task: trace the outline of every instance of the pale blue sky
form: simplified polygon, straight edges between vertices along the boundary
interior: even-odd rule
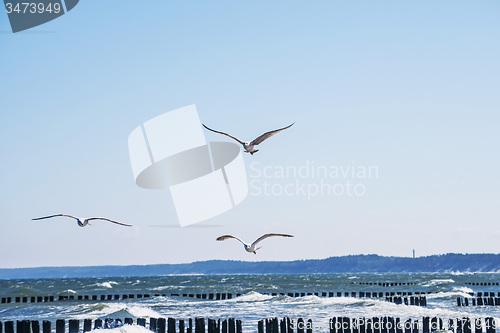
[[[0,13],[0,171],[0,268],[33,266],[172,263],[212,259],[257,260],[291,260],[365,253],[401,256],[437,254],[449,252],[498,252],[500,232],[500,153],[500,1],[432,1],[150,1],[146,3],[82,0],[70,13],[29,31],[11,34],[6,13]],[[126,139],[134,128],[157,115],[190,104],[196,104],[202,122],[250,140],[262,132],[296,122],[292,128],[263,143],[259,154],[244,156],[249,175],[252,161],[264,166],[300,166],[307,162],[328,166],[376,165],[379,177],[361,180],[367,193],[357,197],[249,196],[240,206],[205,223],[219,228],[172,228],[150,227],[178,223],[169,193],[144,190],[134,185]],[[251,241],[264,232],[291,232],[296,238],[268,240],[257,256],[247,254],[237,242],[216,243],[215,237],[229,232]],[[80,228],[67,220],[30,221],[34,217],[59,213],[87,216],[101,215],[136,225],[129,229],[96,222],[93,227]],[[295,179],[270,179],[274,183],[285,184]],[[208,141],[221,140],[216,134],[206,133]],[[329,179],[330,184],[346,180]]]

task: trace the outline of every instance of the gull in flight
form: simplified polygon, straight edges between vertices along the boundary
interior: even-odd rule
[[[50,218],[63,216],[64,217],[69,217],[75,219],[80,227],[85,227],[83,226],[89,225],[89,221],[94,220],[103,220],[107,221],[124,226],[131,226],[133,225],[126,224],[108,219],[106,218],[99,217],[83,218],[79,218],[71,215],[61,214],[56,214],[58,215],[54,215],[36,218],[32,219],[33,220],[38,220]]]
[[[262,247],[256,247],[257,244],[263,240],[269,237],[273,237],[277,236],[284,237],[295,237],[287,234],[283,234],[271,233],[270,234],[266,234],[260,237],[255,241],[251,244],[248,244],[244,242],[239,238],[231,235],[225,235],[221,236],[216,239],[218,241],[222,241],[233,238],[241,242],[247,252],[252,252],[256,255],[256,251],[260,249]]]
[[[229,134],[222,132],[214,130],[210,128],[203,124],[204,127],[209,130],[216,133],[224,135],[235,140],[241,144],[242,144],[244,149],[246,153],[250,153],[252,155],[257,152],[260,151],[255,147],[264,141],[272,136],[285,130],[292,126],[294,122],[286,127],[271,131],[265,133],[250,142],[245,142]]]

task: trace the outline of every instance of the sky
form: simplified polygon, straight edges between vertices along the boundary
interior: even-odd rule
[[[0,13],[0,268],[20,267],[181,263],[217,259],[253,261],[315,259],[344,255],[373,254],[388,256],[420,256],[449,253],[498,253],[500,233],[500,128],[500,1],[492,0],[476,2],[456,0],[429,1],[364,0],[356,1],[179,1],[153,0],[146,3],[82,0],[72,11],[52,21],[23,32],[12,34],[6,12]],[[135,184],[126,140],[133,129],[160,114],[195,103],[201,121],[211,127],[250,140],[264,132],[295,122],[294,126],[263,143],[256,155],[243,154],[249,187],[248,197],[233,209],[194,226],[180,228],[170,191],[142,189]],[[296,237],[265,240],[257,255],[246,253],[237,241],[215,242],[219,235],[232,234],[250,242],[266,232],[290,233]],[[31,218],[62,213],[85,217],[103,216],[134,225],[131,229],[98,220],[84,229],[63,217],[33,222]],[[207,141],[231,141],[216,134],[205,131]],[[328,174],[313,176],[313,170],[328,170]]]

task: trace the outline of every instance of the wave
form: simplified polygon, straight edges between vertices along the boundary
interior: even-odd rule
[[[113,288],[113,285],[118,285],[118,282],[114,281],[108,281],[104,282],[96,283],[95,285],[99,287],[102,287],[106,288],[111,289]]]
[[[242,295],[233,299],[232,299],[228,301],[244,302],[258,302],[265,301],[269,300],[273,298],[273,296],[265,295],[259,293],[254,291]]]
[[[75,319],[98,318],[103,319],[112,317],[115,318],[140,318],[161,317],[161,314],[150,307],[145,305],[139,305],[136,303],[133,305],[121,303],[102,303],[89,306],[85,306],[82,308],[80,308],[81,313]]]
[[[96,333],[150,333],[152,332],[148,329],[144,327],[137,325],[124,325],[118,328],[108,329],[96,329],[89,332]]]
[[[426,287],[431,287],[438,286],[455,283],[456,282],[452,279],[433,279],[426,283],[422,283],[421,286]]]

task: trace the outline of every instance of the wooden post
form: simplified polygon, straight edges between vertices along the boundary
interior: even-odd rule
[[[336,318],[334,317],[332,318],[330,318],[329,323],[329,331],[330,333],[334,333],[338,332],[336,330]]]
[[[166,333],[166,319],[164,318],[158,318],[157,323],[157,332],[160,333]]]
[[[409,319],[405,321],[404,326],[404,333],[411,333],[412,327],[412,321],[413,320]]]
[[[475,333],[481,333],[483,332],[482,325],[482,320],[481,318],[477,318],[475,321]]]
[[[365,319],[366,333],[373,333],[373,319],[367,318],[363,318]]]
[[[173,318],[168,318],[167,332],[170,333],[176,333],[176,320]]]
[[[387,318],[388,332],[391,333],[396,333],[396,326],[395,321],[393,317],[389,317]]]
[[[457,333],[463,333],[463,323],[461,319],[457,319],[456,330]]]
[[[185,331],[185,324],[184,320],[179,320],[179,333],[184,333]]]
[[[306,327],[306,332],[308,333],[312,333],[312,320],[310,319],[306,322],[308,323]]]
[[[233,318],[229,318],[228,321],[228,332],[231,333],[235,333],[235,319]]]
[[[396,333],[403,333],[402,322],[401,324],[400,318],[396,318],[395,321],[395,323]]]
[[[260,333],[264,333],[264,320],[259,320],[259,322],[257,324],[257,332]],[[222,327],[224,327],[224,322],[222,322]],[[224,333],[224,329],[221,331]]]
[[[57,320],[56,321],[56,333],[65,333],[65,321],[61,319]]]
[[[373,332],[376,333],[381,333],[380,325],[380,321],[379,318],[375,317],[372,318],[373,326]]]
[[[94,329],[98,329],[103,328],[103,320],[101,319],[96,319],[94,322]]]
[[[291,319],[287,317],[287,332],[289,333],[293,333],[293,323]]]
[[[359,318],[357,322],[358,324],[358,329],[359,333],[366,333],[366,319],[364,318]]]
[[[286,317],[284,317],[284,318],[280,320],[280,333],[286,333]]]
[[[144,318],[137,318],[137,325],[144,327],[146,326],[146,319]]]
[[[195,333],[205,333],[205,322],[204,318],[195,318]]]
[[[158,321],[157,318],[150,318],[150,322],[149,329],[154,332],[157,332],[157,325]]]
[[[424,317],[423,320],[423,333],[430,333],[430,318],[428,317]]]
[[[356,318],[352,318],[352,332],[355,333],[359,333],[359,329],[358,320]]]
[[[40,333],[40,328],[39,321],[31,321],[31,323],[32,333]],[[1,323],[0,325],[0,333],[1,333]]]
[[[44,320],[42,324],[42,329],[43,333],[51,333],[51,322],[47,320]]]
[[[411,327],[412,333],[418,333],[419,331],[419,324],[418,320],[414,320],[412,324],[412,329]]]
[[[297,321],[297,333],[304,333],[304,320],[302,318],[298,318]]]
[[[207,329],[208,333],[215,333],[215,331],[216,323],[214,319],[208,318]]]
[[[489,317],[485,318],[486,333],[495,333],[496,331],[496,323],[495,318]]]
[[[276,316],[273,320],[272,318],[272,333],[279,333],[278,320],[278,319]]]
[[[69,333],[79,333],[79,320],[71,319],[69,321]]]
[[[133,319],[131,318],[125,318],[124,320],[124,324],[129,325],[133,325]]]
[[[222,333],[228,333],[228,328],[227,321],[226,319],[222,321]]]
[[[472,333],[471,322],[470,318],[463,318],[462,322],[463,324],[463,332],[466,333]]]
[[[31,328],[30,321],[28,320],[23,320],[22,323],[22,333],[32,333],[30,332]]]
[[[187,333],[192,333],[193,329],[193,325],[192,318],[189,318],[189,325],[187,329]]]
[[[9,321],[5,322],[4,327],[5,325],[5,333],[14,333],[14,322],[12,321]]]
[[[240,320],[236,320],[236,333],[242,333],[242,321]]]
[[[92,320],[90,319],[84,319],[83,332],[88,332],[92,330]]]
[[[453,319],[449,319],[448,322],[448,330],[452,332],[456,332],[456,330],[455,326],[454,321]]]

